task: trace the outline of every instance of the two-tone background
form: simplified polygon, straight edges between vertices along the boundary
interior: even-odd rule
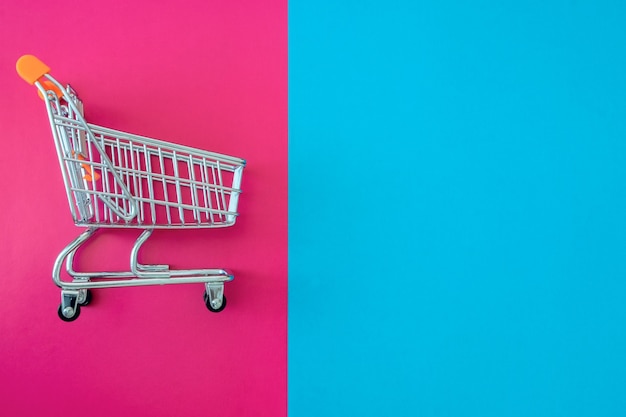
[[[172,416],[621,416],[626,408],[626,9],[619,1],[478,2],[362,1],[204,1],[102,2],[91,1],[0,3],[0,113],[2,200],[0,228],[0,414],[16,416],[111,415]],[[60,297],[49,276],[56,254],[80,232],[72,225],[42,101],[14,72],[14,62],[24,53],[37,54],[63,82],[70,82],[85,101],[86,115],[94,123],[248,159],[237,225],[230,229],[154,233],[144,252],[146,260],[182,267],[225,267],[235,270],[236,280],[226,285],[228,308],[216,316],[203,306],[201,285],[101,290],[75,323],[62,323],[55,314]],[[104,235],[80,255],[83,268],[123,268],[137,232],[121,231]]]

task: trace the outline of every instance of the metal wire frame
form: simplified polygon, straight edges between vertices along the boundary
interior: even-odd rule
[[[38,81],[34,83],[44,97],[71,212],[76,225],[88,227],[84,232],[61,251],[53,267],[53,282],[62,289],[59,316],[66,321],[76,320],[89,289],[135,286],[203,283],[205,287],[204,300],[210,311],[220,312],[225,306],[224,283],[233,280],[233,274],[223,269],[172,269],[167,265],[145,265],[138,262],[138,251],[156,228],[191,228],[232,226],[236,221],[242,174],[246,162],[242,159],[118,131],[87,123],[83,116],[82,103],[69,85],[65,88],[47,73],[44,77],[62,91],[62,99]],[[120,227],[145,229],[135,243],[130,255],[130,270],[78,272],[73,267],[76,252],[100,227]],[[60,279],[63,262],[72,282]]]
[[[35,83],[46,99],[46,104],[72,215],[76,224],[82,226],[152,228],[189,228],[231,226],[235,223],[243,169],[246,163],[242,159],[119,131],[87,123],[82,114],[82,104],[71,87],[63,88],[52,76],[45,76],[63,92],[64,104],[54,92],[48,91],[39,83]]]

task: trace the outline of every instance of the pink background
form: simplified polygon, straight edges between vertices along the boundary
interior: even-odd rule
[[[3,179],[0,242],[1,297],[0,308],[0,415],[57,416],[78,413],[93,416],[284,416],[286,412],[287,202],[287,1],[204,1],[99,2],[86,0],[59,2],[57,7],[43,1],[0,2],[0,77],[3,89],[0,117],[3,151],[0,175]],[[93,305],[84,308],[78,321],[64,324],[56,315],[61,295],[51,280],[51,267],[58,252],[82,230],[72,224],[43,104],[33,88],[18,78],[13,67],[18,57],[26,52],[39,56],[62,82],[70,82],[84,101],[89,122],[244,158],[249,162],[243,177],[240,218],[234,227],[220,230],[157,231],[145,246],[143,262],[169,263],[174,267],[204,267],[231,268],[236,281],[226,284],[227,308],[220,314],[209,313],[202,301],[203,284],[95,290]],[[79,258],[79,268],[124,268],[137,231],[105,231]]]

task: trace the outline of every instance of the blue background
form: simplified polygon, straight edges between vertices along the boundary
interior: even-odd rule
[[[622,416],[626,410],[626,3],[602,1],[499,2],[495,1],[289,1],[290,218],[289,230],[289,416]]]

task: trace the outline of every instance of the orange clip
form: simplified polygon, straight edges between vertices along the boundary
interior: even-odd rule
[[[83,178],[84,179],[88,181],[92,181],[92,179],[96,181],[100,179],[102,177],[96,172],[92,172],[92,171],[91,167],[87,164],[81,164],[82,168],[84,169],[86,173]],[[86,160],[84,156],[82,154],[78,154],[77,159],[84,161]]]
[[[41,83],[45,90],[50,90],[54,92],[58,98],[62,98],[63,94],[63,93],[55,84],[50,81],[46,80],[45,80],[41,82]],[[43,94],[38,90],[38,95],[43,101],[44,97]]]

